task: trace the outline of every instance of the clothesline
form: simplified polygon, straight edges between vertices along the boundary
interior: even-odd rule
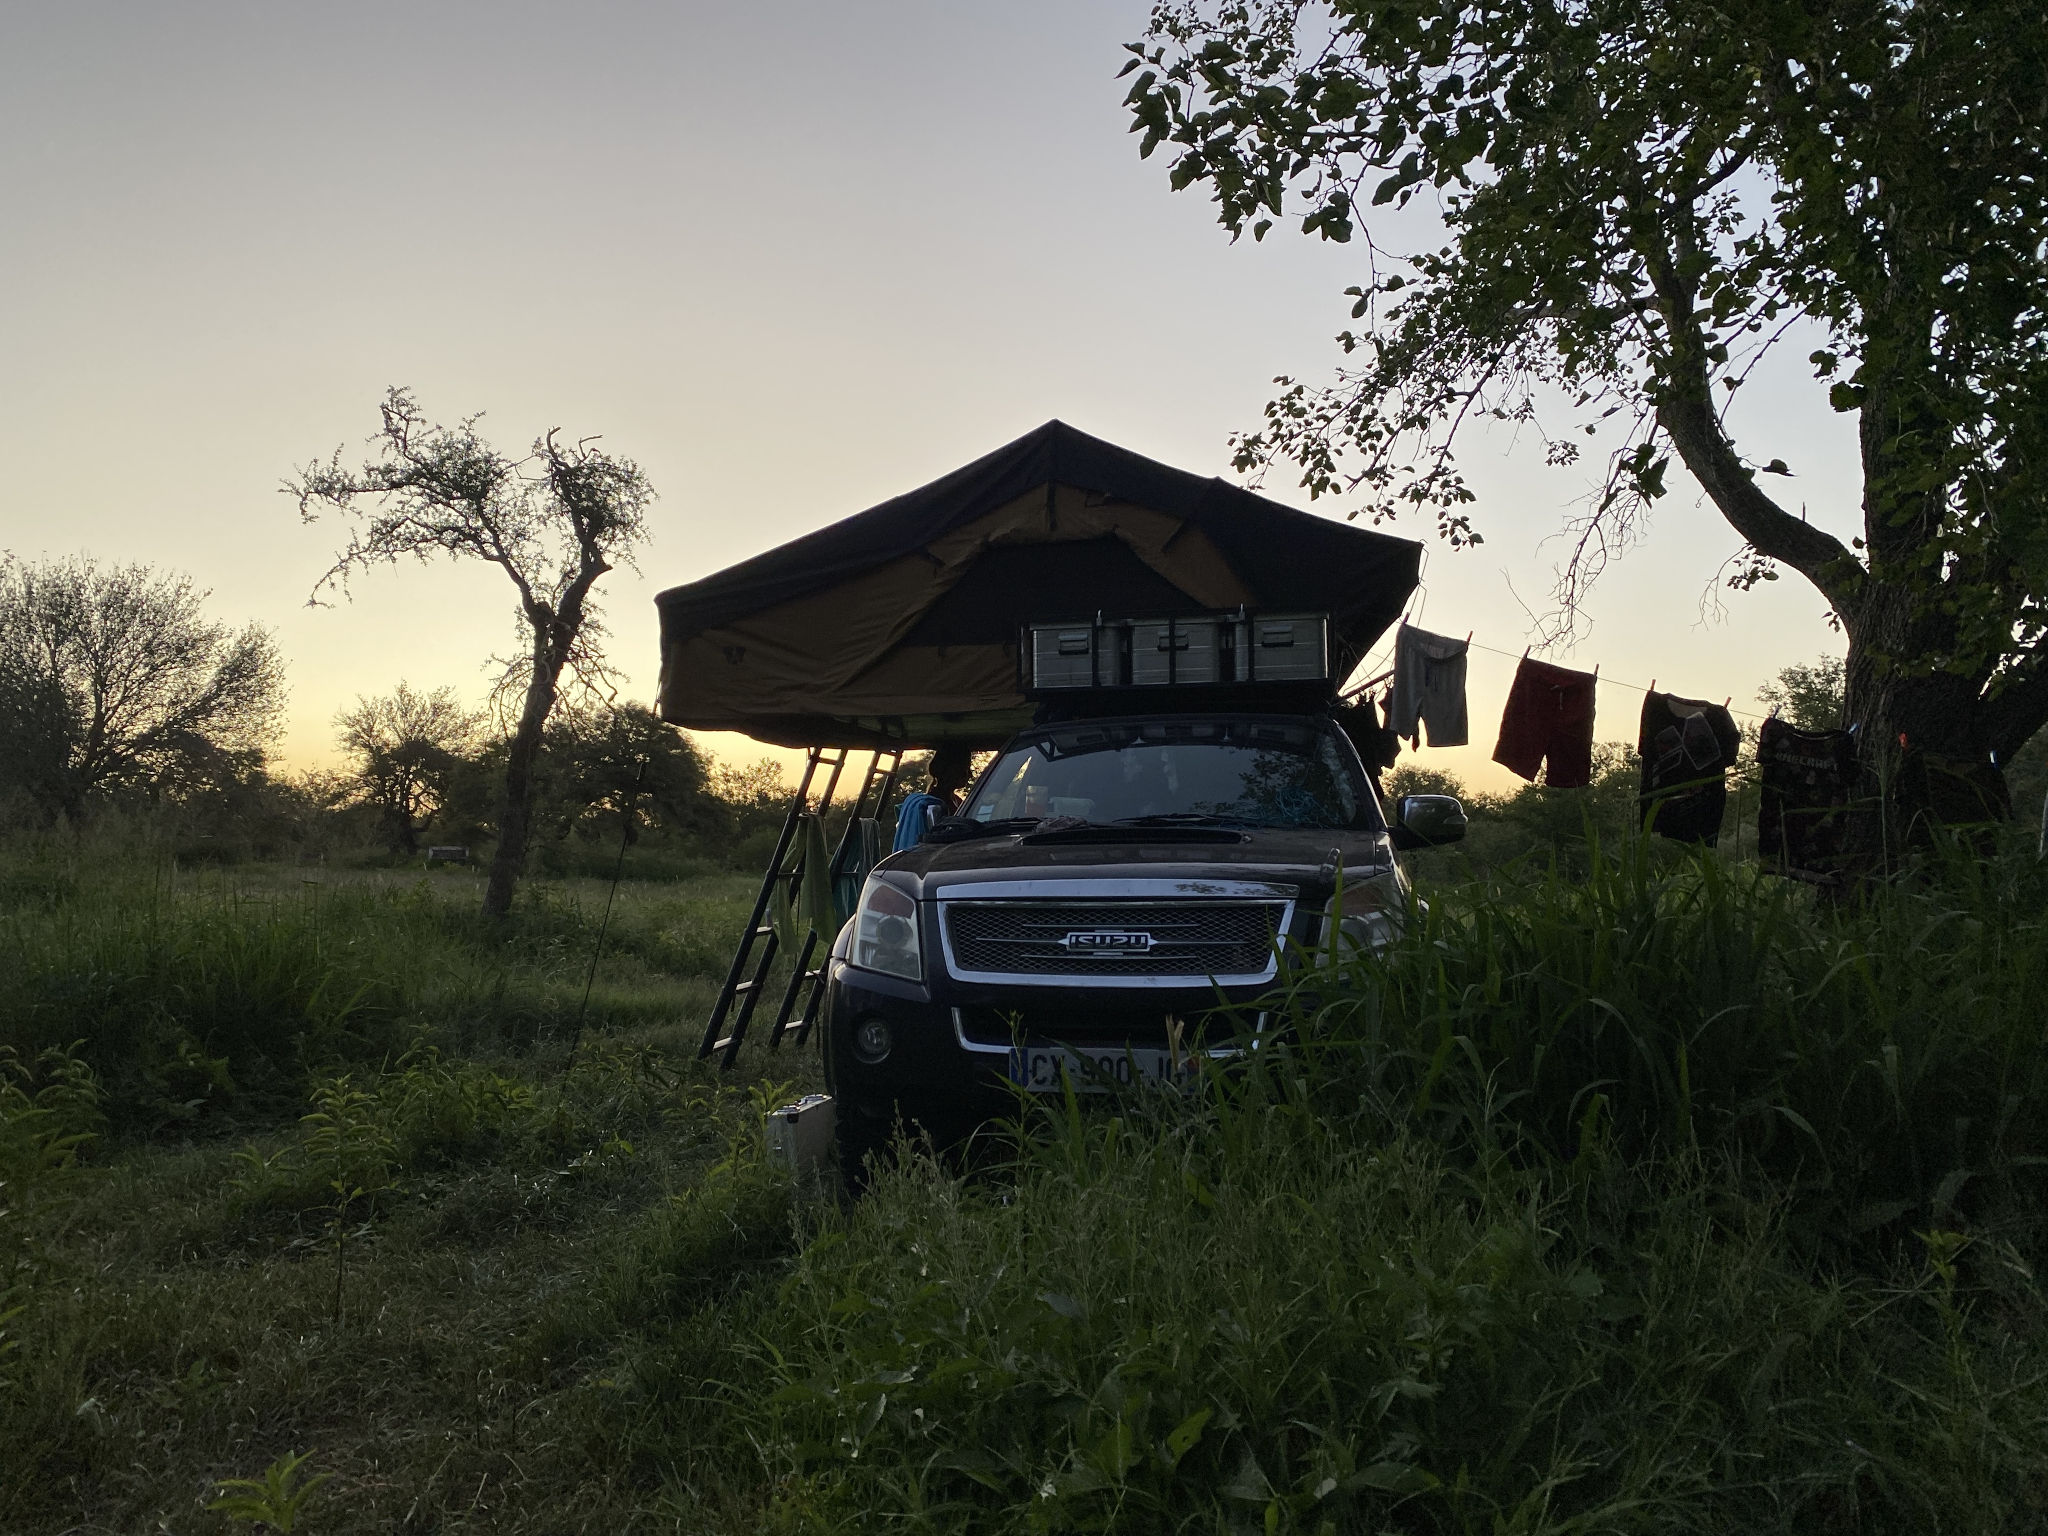
[[[1528,782],[1571,791],[1596,782],[1595,701],[1600,675],[1531,659],[1532,646],[1517,654],[1466,638],[1414,629],[1404,622],[1387,651],[1358,671],[1376,675],[1344,691],[1347,699],[1358,702],[1391,679],[1383,725],[1377,709],[1367,704],[1354,737],[1371,765],[1393,767],[1400,752],[1399,737],[1436,746],[1440,725],[1451,746],[1468,744],[1467,657],[1471,648],[1518,662],[1492,759]],[[1639,765],[1644,828],[1676,842],[1714,846],[1720,839],[1730,788],[1726,775],[1741,759],[1743,735],[1729,706],[1674,697],[1637,683],[1610,677],[1604,681],[1644,694]],[[1854,738],[1848,730],[1803,734],[1745,711],[1748,720],[1763,719],[1754,759],[1759,772],[1758,848],[1781,874],[1824,881],[1835,880],[1843,815],[1858,782]],[[1734,786],[1740,827],[1740,781]]]
[[[1364,692],[1393,676],[1390,671],[1381,670],[1392,655],[1391,645],[1380,660],[1371,663],[1376,673],[1370,681],[1346,692]],[[1597,681],[1647,694],[1653,691],[1654,685],[1648,687],[1600,673]],[[1474,640],[1466,641],[1469,648],[1483,651],[1512,660],[1519,660],[1526,654],[1503,650]],[[1760,722],[1769,717],[1748,711],[1731,709],[1728,713],[1745,719]]]

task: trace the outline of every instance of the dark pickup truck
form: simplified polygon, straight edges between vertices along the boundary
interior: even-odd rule
[[[1289,967],[1348,944],[1382,943],[1408,905],[1397,849],[1455,840],[1466,826],[1455,799],[1411,796],[1388,818],[1352,743],[1327,709],[1307,713],[1189,712],[1074,720],[1020,732],[980,776],[957,816],[938,822],[919,845],[876,864],[829,960],[825,1068],[835,1097],[842,1166],[857,1184],[865,1159],[903,1128],[948,1147],[1015,1106],[1015,1089],[1050,1092],[1175,1079],[1200,1052],[1235,1053],[1262,1025],[1258,1004]]]

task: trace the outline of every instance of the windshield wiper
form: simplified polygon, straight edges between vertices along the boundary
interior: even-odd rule
[[[1229,817],[1208,813],[1182,812],[1178,813],[1162,813],[1130,817],[1117,818],[1113,824],[1118,825],[1163,827],[1186,826],[1258,827],[1264,824],[1239,817]]]
[[[1039,817],[1015,817],[984,821],[970,818],[949,817],[939,819],[923,835],[920,841],[930,843],[948,843],[984,837],[1003,836],[1029,832],[1039,824]]]

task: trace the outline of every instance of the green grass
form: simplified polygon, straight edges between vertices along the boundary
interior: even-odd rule
[[[757,1133],[763,1104],[815,1084],[815,1058],[754,1052],[733,1078],[694,1063],[696,1035],[751,888],[726,876],[628,883],[572,1060],[602,882],[540,882],[503,930],[476,922],[474,877],[248,867],[193,873],[30,850],[0,864],[0,1037],[12,1050],[0,1107],[0,1497],[8,1531],[248,1529],[266,1508],[305,1531],[1363,1531],[1452,1532],[2018,1530],[2048,1527],[2048,1302],[2043,1301],[2048,875],[2025,858],[1947,866],[1855,906],[1833,906],[1733,862],[1632,845],[1430,888],[1430,908],[1384,956],[1304,971],[1282,999],[1293,1041],[1182,1096],[1024,1104],[1007,1159],[968,1178],[910,1154],[851,1209],[768,1166]]]

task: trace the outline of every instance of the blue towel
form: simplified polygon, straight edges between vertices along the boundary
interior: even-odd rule
[[[922,792],[913,792],[904,799],[901,806],[891,849],[892,853],[905,851],[916,846],[937,817],[942,804],[938,797]]]

